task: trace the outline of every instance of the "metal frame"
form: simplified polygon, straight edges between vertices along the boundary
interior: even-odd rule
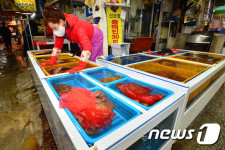
[[[64,43],[62,44],[68,44],[68,49],[71,50],[70,41],[69,41],[66,39],[64,39]],[[53,42],[46,42],[47,45],[54,45],[55,43],[55,36],[53,32]],[[40,46],[37,41],[37,50],[40,50]],[[40,41],[42,41],[41,39]],[[32,41],[32,43],[33,43],[33,42]]]

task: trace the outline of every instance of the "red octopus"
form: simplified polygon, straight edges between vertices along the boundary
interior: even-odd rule
[[[120,83],[115,86],[120,90],[121,93],[130,98],[134,100],[137,100],[141,102],[145,103],[149,106],[154,104],[155,102],[160,100],[164,98],[163,97],[162,95],[158,95],[154,94],[155,95],[150,95],[152,90],[154,89],[151,87],[143,87],[139,85],[131,83],[123,84],[124,83]]]

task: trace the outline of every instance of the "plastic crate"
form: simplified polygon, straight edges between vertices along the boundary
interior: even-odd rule
[[[135,63],[144,61],[149,60],[156,59],[156,57],[148,56],[141,54],[135,54],[137,55],[133,55],[118,57],[113,57],[109,58],[108,62],[109,61],[110,61],[114,63],[122,65],[126,65]]]
[[[113,83],[108,84],[107,87],[111,89],[121,95],[137,105],[141,107],[146,110],[148,110],[157,105],[168,98],[174,94],[174,92],[167,89],[162,88],[151,84],[145,83],[141,81],[135,80],[137,79],[127,78],[129,79],[126,78],[120,81],[116,81]],[[145,106],[127,97],[122,94],[116,86],[119,83],[124,83],[122,84],[131,83],[135,84],[145,87],[152,87],[154,88],[151,93],[151,95],[157,94],[165,96],[164,97],[164,98],[151,106]]]
[[[172,58],[179,59],[195,62],[203,63],[211,65],[216,64],[224,60],[225,59],[225,55],[219,55],[215,54],[203,53],[194,52],[190,52],[190,53],[183,54],[171,56],[168,57]]]
[[[45,66],[41,67],[44,73],[48,76],[52,75],[54,74],[51,74],[48,70],[57,68],[62,67],[68,67],[72,69],[72,68],[76,67],[79,63],[78,60],[77,62],[67,63],[61,64],[57,64],[50,66]],[[95,67],[99,67],[99,66],[92,63],[88,62],[86,68],[84,69],[94,68]],[[65,73],[67,71],[66,69]],[[60,72],[59,74],[61,74]]]
[[[141,114],[142,113],[132,106],[126,103],[117,97],[113,95],[104,89],[99,87],[91,88],[93,86],[88,86],[89,88],[86,88],[92,91],[95,91],[100,90],[104,92],[108,100],[113,103],[115,107],[113,111],[115,114],[110,126],[108,126],[104,129],[102,128],[99,133],[91,136],[86,133],[78,122],[72,114],[68,109],[64,109],[73,123],[77,128],[80,133],[84,139],[88,144],[93,144],[105,136],[111,133],[125,124],[131,120],[135,118]],[[66,84],[78,87],[83,86],[83,85],[75,83],[74,82],[74,77],[77,83],[80,79],[79,78],[86,80],[85,82],[89,82],[81,76],[79,75],[68,75],[70,76],[55,77],[57,78],[47,79],[48,83],[55,94],[56,95],[58,95],[54,89],[52,85],[52,83],[62,84]],[[59,96],[57,96],[57,97],[59,101]],[[63,80],[62,81],[62,82],[59,81]]]
[[[85,78],[80,75],[81,74],[75,73],[77,74],[66,75],[58,77],[51,78],[47,79],[47,82],[54,93],[59,100],[60,97],[54,88],[52,84],[58,85],[63,84],[69,85],[75,87],[89,89],[96,87],[96,85],[89,81]]]
[[[119,72],[106,68],[102,67],[104,68],[100,68],[84,71],[83,73],[91,78],[97,82],[105,86],[110,83],[116,82],[114,81],[107,83],[103,83],[100,81],[98,80],[105,78],[113,76],[119,76],[123,78],[117,80],[115,81],[119,81],[124,78],[128,78],[128,76]]]
[[[191,63],[172,60],[171,61],[175,63],[178,63],[179,67],[169,66],[158,63],[156,63],[166,58],[163,58],[161,59],[146,62],[138,63],[139,64],[128,65],[127,67],[133,68],[138,70],[153,74],[166,78],[171,79],[176,81],[185,83],[206,70],[211,67],[198,64],[193,64]]]

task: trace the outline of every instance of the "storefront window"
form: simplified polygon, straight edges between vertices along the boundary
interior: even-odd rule
[[[150,26],[152,9],[152,2],[151,4],[149,0],[142,0],[138,1],[136,0],[132,0],[130,1],[131,5],[131,8],[128,10],[127,17],[125,24],[125,37],[149,37],[150,30]]]

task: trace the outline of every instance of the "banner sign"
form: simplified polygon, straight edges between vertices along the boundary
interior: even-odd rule
[[[120,17],[122,8],[120,7],[110,6],[112,7],[107,7],[107,15],[108,31],[108,44],[111,45],[111,43],[122,43],[122,21]],[[122,3],[122,0],[118,0],[119,3]],[[107,2],[110,2],[110,0],[107,0]]]
[[[202,4],[202,0],[188,0],[197,4],[201,4],[200,5]]]
[[[14,2],[9,0],[1,0],[2,10],[5,11],[37,11],[36,9],[36,5],[35,0],[14,0]]]

